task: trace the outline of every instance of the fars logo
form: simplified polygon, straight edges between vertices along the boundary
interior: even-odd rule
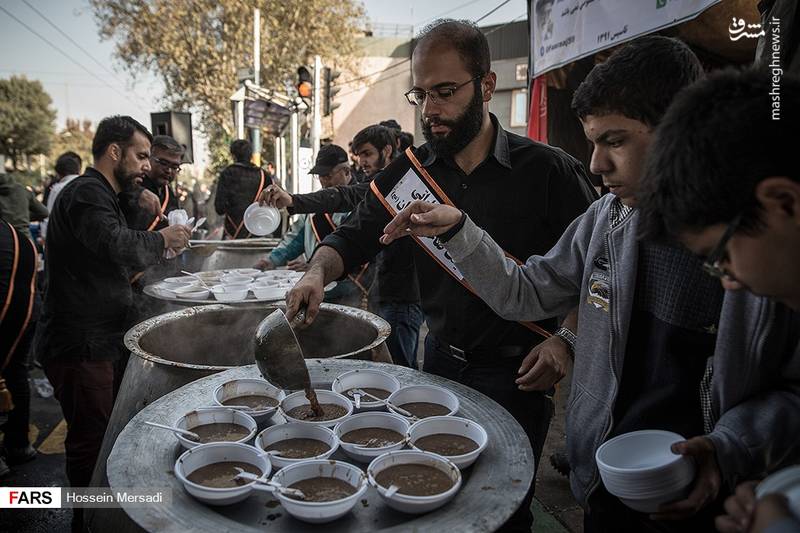
[[[61,487],[0,487],[0,508],[61,508]]]

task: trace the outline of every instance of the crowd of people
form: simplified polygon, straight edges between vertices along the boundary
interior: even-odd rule
[[[755,500],[756,481],[800,460],[800,183],[789,157],[800,107],[800,80],[787,74],[782,80],[782,120],[772,121],[769,75],[757,67],[708,73],[686,43],[663,36],[640,36],[594,67],[573,95],[572,108],[593,148],[589,170],[602,178],[607,194],[599,198],[582,164],[563,150],[507,132],[488,109],[497,85],[486,36],[471,23],[447,20],[432,24],[418,36],[411,60],[413,86],[405,96],[419,111],[425,143],[418,147],[393,119],[366,126],[354,136],[348,150],[334,144],[322,146],[310,173],[318,177],[323,189],[302,195],[286,192],[272,170],[253,165],[251,143],[239,139],[229,146],[234,161],[218,178],[215,203],[227,239],[248,238],[242,213],[254,201],[287,210],[295,218],[277,246],[256,265],[263,269],[286,267],[306,273],[286,297],[288,319],[307,306],[306,323],[314,322],[322,300],[370,309],[391,323],[388,349],[395,364],[417,368],[421,323],[428,324],[421,369],[472,387],[505,407],[524,429],[538,467],[553,412],[553,388],[572,368],[566,430],[571,489],[584,511],[585,532],[698,531],[799,531],[800,524],[778,494]],[[27,353],[41,362],[67,420],[66,465],[71,486],[88,486],[126,361],[121,335],[130,325],[157,312],[140,288],[177,270],[177,257],[189,245],[190,227],[168,224],[165,215],[179,206],[173,185],[184,151],[170,136],[153,136],[131,117],[116,116],[101,120],[92,145],[93,164],[82,173],[78,155],[66,153],[55,164],[60,181],[40,208],[18,189],[11,203],[26,214],[0,224],[1,300],[0,331],[0,407],[9,395],[15,406],[4,425],[6,458],[13,464],[36,456],[27,439]],[[604,488],[594,459],[597,448],[612,437],[641,429],[665,429],[685,436],[671,451],[693,458],[698,472],[687,495],[649,515],[630,509]],[[46,265],[40,311],[35,289],[36,253],[26,232],[29,217],[44,218]],[[535,482],[501,531],[531,531]],[[76,509],[74,527],[81,528],[80,511]]]

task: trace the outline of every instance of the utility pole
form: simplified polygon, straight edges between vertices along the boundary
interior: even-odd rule
[[[254,84],[260,87],[260,9],[254,8],[254,25],[253,29],[254,47],[253,51],[254,65]],[[259,127],[252,128],[253,162],[257,166],[261,167],[261,132]]]
[[[321,126],[321,101],[322,97],[321,84],[321,77],[322,65],[320,55],[314,56],[314,75],[313,82],[314,86],[313,95],[312,127],[311,136],[313,154],[312,155],[314,161],[320,148]]]

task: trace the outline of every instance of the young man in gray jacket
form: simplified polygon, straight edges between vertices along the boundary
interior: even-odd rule
[[[681,94],[668,111],[660,127],[650,155],[640,195],[641,233],[651,240],[678,240],[703,259],[708,273],[718,278],[728,291],[745,290],[774,300],[776,310],[785,305],[794,311],[794,331],[800,330],[800,178],[796,170],[796,126],[800,120],[800,79],[785,77],[781,84],[783,95],[777,120],[773,119],[772,79],[768,72],[728,70],[712,76]],[[726,515],[716,517],[717,528],[724,533],[745,532],[787,533],[800,531],[800,517],[792,516],[784,496],[769,494],[756,501],[754,493],[755,481],[742,483],[725,504]],[[800,411],[784,413],[796,424]],[[795,347],[793,360],[800,358],[799,342]]]
[[[384,244],[409,232],[426,236],[438,235],[458,268],[495,312],[508,319],[521,320],[563,314],[578,304],[578,326],[571,396],[567,411],[567,443],[573,493],[586,510],[584,531],[703,531],[712,529],[723,482],[730,489],[740,478],[773,468],[797,456],[800,421],[786,419],[785,413],[800,410],[800,359],[785,357],[792,332],[787,316],[768,303],[741,293],[723,293],[717,282],[704,273],[701,261],[680,247],[638,241],[639,212],[636,208],[638,183],[654,130],[677,91],[703,76],[697,57],[681,42],[661,37],[644,37],[631,43],[594,68],[576,93],[573,105],[594,148],[590,170],[600,175],[612,192],[593,204],[584,215],[575,220],[548,255],[531,257],[522,266],[507,257],[490,236],[456,208],[417,202],[407,207],[385,228]],[[647,516],[628,509],[602,487],[594,458],[598,446],[615,435],[639,429],[665,429],[678,432],[689,439],[673,446],[673,452],[693,456],[698,466],[695,482],[685,499],[663,505],[655,515]]]

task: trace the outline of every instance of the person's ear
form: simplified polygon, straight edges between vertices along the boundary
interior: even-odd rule
[[[491,100],[494,93],[496,89],[496,85],[497,79],[496,74],[492,71],[488,72],[482,80],[481,84],[482,96],[484,102],[488,102]]]
[[[756,198],[764,211],[769,215],[793,219],[796,223],[800,224],[800,183],[786,176],[772,176],[764,179],[757,184],[755,191]]]
[[[393,152],[393,147],[389,144],[387,144],[382,150],[384,160],[387,161],[391,158],[392,150]]]
[[[115,143],[111,143],[107,149],[107,153],[112,160],[116,162],[120,160],[122,156],[122,150],[119,144]]]

